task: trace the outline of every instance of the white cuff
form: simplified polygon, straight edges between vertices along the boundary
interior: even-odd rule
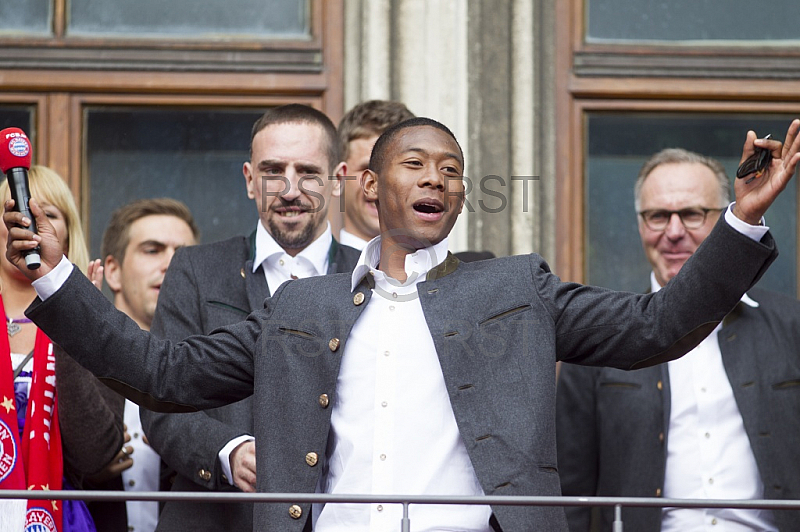
[[[63,256],[59,264],[48,273],[42,277],[32,282],[32,284],[39,298],[43,301],[52,296],[55,292],[59,290],[66,281],[72,272],[73,266],[65,255]]]
[[[732,202],[729,206],[725,213],[725,220],[732,228],[756,241],[760,241],[763,236],[769,231],[769,227],[765,225],[765,221],[763,217],[760,220],[761,225],[755,226],[749,224],[738,218],[732,211],[735,202]]]
[[[223,475],[229,481],[230,485],[234,485],[234,481],[230,461],[230,455],[236,447],[242,443],[249,441],[255,441],[254,437],[247,435],[242,435],[230,441],[219,451],[218,456]]]

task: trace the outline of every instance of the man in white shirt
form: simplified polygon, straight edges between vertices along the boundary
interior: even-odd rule
[[[286,281],[331,273],[351,271],[358,257],[357,251],[335,241],[327,221],[327,211],[338,204],[339,177],[346,171],[339,152],[335,127],[324,113],[307,106],[293,104],[270,109],[253,125],[250,158],[242,166],[248,196],[255,202],[259,218],[251,234],[189,248],[177,254],[166,275],[152,329],[154,334],[177,342],[193,334],[207,334],[217,328],[244,320],[248,314],[263,307],[264,300]],[[142,422],[151,444],[177,474],[172,485],[172,491],[236,490],[253,491],[256,483],[256,470],[252,399],[246,399],[224,407],[192,414],[163,414],[142,410]],[[188,530],[248,530],[252,528],[252,505],[241,503],[208,504],[193,502],[170,501],[164,505],[158,527],[159,532]]]
[[[749,132],[743,154],[765,145],[775,157],[767,174],[755,182],[737,184],[737,197],[688,266],[661,292],[644,295],[561,282],[537,254],[463,264],[442,249],[464,203],[463,154],[453,134],[439,122],[417,117],[388,129],[376,142],[362,188],[379,205],[381,234],[365,248],[352,274],[313,277],[283,284],[260,310],[243,322],[177,343],[159,341],[113,309],[66,259],[50,225],[33,198],[30,203],[40,234],[24,229],[30,223],[7,202],[4,221],[9,230],[8,257],[33,283],[40,298],[26,311],[37,325],[102,380],[145,406],[176,411],[220,406],[254,394],[258,461],[259,492],[352,494],[553,495],[560,493],[555,444],[555,362],[559,360],[632,369],[677,358],[702,341],[776,257],[774,242],[763,223],[763,214],[790,179],[800,158],[800,119],[792,123],[783,155],[781,142],[758,140]],[[254,513],[257,529],[297,532],[314,528],[317,532],[396,529],[402,510],[397,504],[327,504],[322,509],[300,502],[257,504]],[[411,526],[422,532],[452,529],[471,532],[567,530],[561,508],[497,506],[441,513],[412,505]],[[42,267],[28,272],[22,253],[41,245]],[[129,346],[132,357],[115,356],[121,346]],[[88,343],[84,329],[94,332]],[[718,274],[723,282],[709,282]]]
[[[796,499],[800,490],[800,466],[795,454],[800,442],[800,389],[797,379],[800,362],[800,303],[791,298],[753,288],[714,332],[686,356],[668,363],[633,372],[566,365],[561,367],[557,396],[558,457],[564,495],[664,497],[683,499]],[[642,168],[635,186],[635,202],[643,248],[652,268],[650,288],[655,293],[672,280],[708,235],[730,200],[730,183],[720,162],[682,149],[666,149],[652,156]],[[641,532],[758,531],[800,531],[800,517],[796,513],[731,509],[623,508],[624,528]],[[571,532],[598,530],[591,527],[591,508],[568,508],[567,513]],[[612,530],[612,508],[600,511],[602,531]]]
[[[101,254],[104,258],[104,272],[106,283],[113,293],[115,307],[128,315],[144,330],[150,330],[161,286],[172,257],[177,249],[195,244],[198,237],[198,229],[188,208],[181,202],[169,198],[140,199],[121,207],[113,213],[103,236]],[[141,425],[138,405],[126,399],[124,414],[126,429],[131,438],[129,445],[133,450],[133,466],[122,472],[122,483],[125,491],[159,491],[161,457],[148,445]],[[154,532],[158,520],[158,501],[126,501],[128,532]],[[107,530],[105,523],[95,522],[99,530]],[[95,506],[102,503],[93,503],[93,515]]]
[[[367,199],[360,185],[361,176],[368,167],[372,149],[377,139],[388,127],[414,117],[402,102],[379,100],[370,100],[358,104],[348,111],[339,123],[337,130],[343,158],[346,164],[347,174],[340,177],[341,196],[343,209],[343,227],[339,233],[340,242],[359,250],[363,249],[369,240],[378,235],[380,230],[376,203]]]

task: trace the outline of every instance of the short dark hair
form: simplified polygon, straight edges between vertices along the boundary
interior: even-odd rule
[[[322,112],[309,106],[301,104],[289,104],[271,108],[264,113],[254,124],[251,131],[250,154],[251,160],[253,153],[253,140],[258,133],[267,127],[272,125],[290,123],[299,123],[316,125],[322,128],[327,142],[326,150],[330,170],[334,169],[342,161],[336,129],[332,121]]]
[[[429,118],[423,117],[415,117],[396,124],[388,128],[377,140],[371,154],[369,165],[369,169],[379,175],[381,172],[386,161],[387,152],[395,137],[402,131],[409,128],[426,126],[433,127],[442,131],[449,135],[455,142],[459,149],[463,165],[463,151],[455,136],[449,128],[439,122]]]
[[[349,156],[349,144],[354,140],[380,135],[391,126],[416,116],[401,102],[385,100],[368,100],[354,106],[340,121],[337,130],[342,158],[346,160]]]
[[[152,198],[136,200],[123,206],[113,212],[109,223],[103,235],[101,253],[103,261],[109,256],[114,257],[120,264],[124,261],[126,249],[130,239],[130,227],[136,221],[147,216],[156,215],[164,215],[173,216],[182,220],[189,226],[195,239],[199,240],[199,230],[188,207],[180,201],[170,198]]]

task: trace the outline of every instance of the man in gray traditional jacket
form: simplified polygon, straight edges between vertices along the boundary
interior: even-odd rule
[[[562,360],[583,364],[633,368],[675,359],[699,343],[754,284],[777,253],[772,239],[762,226],[762,215],[791,178],[798,160],[800,120],[792,123],[783,154],[781,142],[757,139],[748,132],[744,155],[763,145],[775,155],[767,174],[748,183],[737,182],[737,199],[687,265],[664,290],[644,296],[561,282],[538,255],[517,256],[463,264],[446,253],[447,237],[463,205],[463,154],[449,129],[430,119],[415,118],[388,129],[377,141],[363,186],[367,195],[378,202],[382,235],[364,250],[354,272],[287,282],[248,320],[177,344],[155,339],[117,312],[64,258],[60,244],[34,200],[30,205],[41,232],[34,239],[21,215],[7,211],[3,218],[10,231],[7,257],[34,281],[40,297],[27,313],[51,338],[104,381],[147,407],[175,410],[216,407],[254,394],[259,491],[344,494],[505,495],[559,495],[555,436],[555,361]],[[300,531],[385,530],[399,526],[402,510],[397,504],[256,504],[254,527],[260,530]],[[414,530],[506,531],[567,530],[563,509],[552,507],[418,505],[410,509]],[[42,268],[26,271],[22,252],[41,243]]]

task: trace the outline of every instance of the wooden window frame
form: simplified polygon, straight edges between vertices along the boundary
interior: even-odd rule
[[[800,115],[800,91],[796,90],[800,66],[800,47],[754,46],[748,49],[719,46],[698,47],[662,46],[639,44],[594,44],[584,42],[584,0],[572,0],[556,3],[556,122],[564,126],[566,133],[557,137],[556,188],[556,251],[557,271],[564,280],[584,282],[586,277],[584,216],[585,192],[586,113],[601,111],[636,112],[784,113]],[[737,63],[748,68],[733,68]]]
[[[93,106],[156,106],[208,108],[263,107],[292,103],[305,103],[323,111],[336,122],[343,114],[344,0],[309,0],[310,37],[306,39],[269,38],[257,41],[237,39],[207,42],[189,39],[147,39],[74,37],[66,35],[65,0],[54,0],[53,35],[46,37],[0,37],[0,103],[35,106],[35,162],[51,167],[66,179],[88,224],[88,201],[84,198],[85,166],[85,110]]]

